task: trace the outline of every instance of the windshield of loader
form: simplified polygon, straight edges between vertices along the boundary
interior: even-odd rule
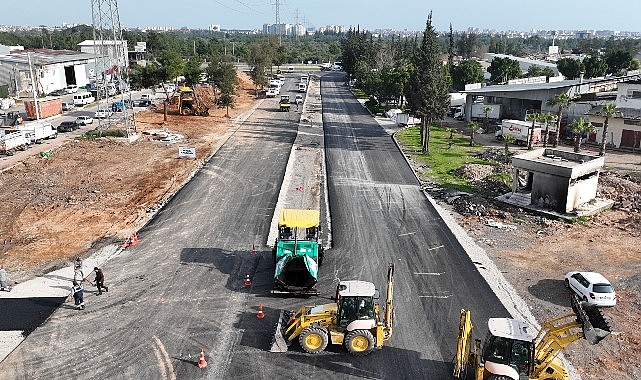
[[[503,337],[491,336],[485,349],[485,360],[490,362],[508,365],[516,370],[521,375],[529,375],[529,367],[532,342],[509,339]]]
[[[339,323],[341,327],[345,327],[354,320],[367,320],[374,319],[374,310],[373,297],[341,297],[339,301],[339,315],[340,321]]]

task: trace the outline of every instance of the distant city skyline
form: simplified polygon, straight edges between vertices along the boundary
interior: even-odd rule
[[[595,0],[540,0],[535,3],[517,3],[505,0],[482,2],[475,0],[461,0],[455,3],[449,2],[428,3],[423,0],[388,1],[378,0],[334,0],[308,1],[279,0],[280,23],[299,24],[316,28],[328,25],[339,25],[370,30],[385,29],[420,31],[424,29],[428,13],[433,11],[433,24],[438,31],[448,30],[451,23],[454,30],[462,31],[472,27],[481,30],[491,29],[499,31],[564,30],[605,30],[635,32],[641,32],[638,16],[641,12],[641,1],[613,0],[606,2]],[[119,0],[118,4],[121,23],[126,28],[145,27],[163,27],[205,29],[212,24],[220,25],[222,29],[239,29],[243,30],[262,29],[263,24],[272,24],[276,23],[275,0],[190,0],[186,1],[150,0]],[[59,26],[64,23],[75,24],[91,24],[91,0],[67,0],[63,1],[31,0],[25,8],[25,3],[12,1],[2,5],[3,16],[0,25]]]

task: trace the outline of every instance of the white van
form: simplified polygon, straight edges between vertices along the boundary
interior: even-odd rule
[[[79,93],[74,95],[73,100],[74,105],[79,106],[83,106],[95,102],[95,98],[94,97],[91,93],[87,92],[82,92],[84,93]]]

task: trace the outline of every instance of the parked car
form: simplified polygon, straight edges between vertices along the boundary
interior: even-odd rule
[[[68,85],[65,89],[68,94],[74,93],[78,92],[79,86],[77,85]]]
[[[276,97],[279,93],[278,89],[272,88],[268,90],[266,94],[266,97]]]
[[[58,125],[57,130],[59,132],[71,132],[79,128],[78,124],[74,121],[63,121]]]
[[[565,286],[578,295],[580,299],[589,305],[609,307],[616,305],[616,294],[610,282],[601,274],[594,272],[568,272],[564,279]]]
[[[98,119],[101,119],[110,117],[113,113],[111,110],[105,109],[98,109],[95,113],[94,117]]]
[[[93,118],[89,116],[78,116],[76,120],[76,123],[79,125],[85,125],[92,124],[93,122]]]
[[[296,95],[295,98],[295,103],[297,104],[301,104],[303,103],[303,99],[302,95]]]
[[[62,102],[62,109],[63,111],[67,111],[71,110],[75,108],[75,106],[73,102]]]

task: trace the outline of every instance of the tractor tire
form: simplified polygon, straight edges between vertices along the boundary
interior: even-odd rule
[[[299,337],[299,342],[304,351],[311,354],[316,354],[322,352],[326,347],[328,343],[328,331],[323,327],[316,325],[306,327],[300,334]]]
[[[567,278],[564,280],[564,284],[565,288],[569,289],[570,288],[568,279]]]
[[[274,266],[276,266],[277,262],[276,247],[275,245],[272,249],[272,255]]]
[[[512,378],[508,376],[500,375],[491,375],[486,379],[489,380],[512,380]]]
[[[322,266],[325,252],[324,251],[324,250],[321,246],[319,250],[318,261],[318,265],[321,266]]]
[[[345,340],[345,345],[350,354],[357,356],[363,356],[369,354],[374,348],[375,342],[374,338],[372,334],[369,330],[355,330],[347,333]]]

